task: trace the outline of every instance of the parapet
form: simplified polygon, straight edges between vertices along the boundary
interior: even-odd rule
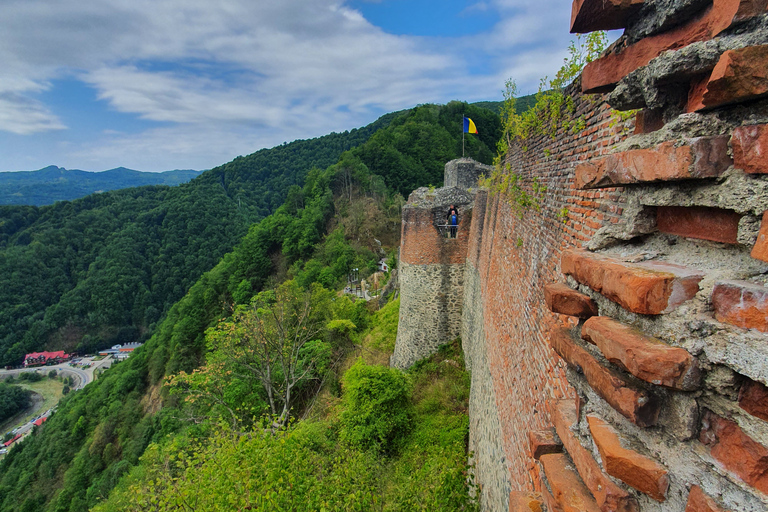
[[[490,176],[494,167],[482,164],[470,158],[466,157],[453,160],[449,162],[445,165],[444,176],[444,184],[446,188],[455,187],[466,189],[477,187],[478,182],[481,175]]]

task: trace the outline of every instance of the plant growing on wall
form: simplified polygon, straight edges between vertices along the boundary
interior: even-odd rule
[[[554,139],[560,127],[575,132],[583,129],[585,125],[583,118],[571,119],[575,109],[572,97],[565,94],[565,89],[573,80],[579,76],[585,65],[595,59],[606,48],[607,40],[606,32],[593,32],[570,43],[568,56],[551,81],[546,76],[541,80],[535,103],[531,108],[521,114],[516,111],[517,84],[511,77],[506,81],[503,93],[504,99],[500,114],[502,121],[502,136],[497,145],[497,155],[494,161],[494,170],[490,176],[481,178],[481,185],[490,189],[491,193],[504,193],[512,206],[522,214],[530,208],[540,209],[540,200],[546,191],[546,187],[542,185],[534,177],[529,186],[523,186],[523,178],[504,161],[512,144],[520,144],[523,151],[527,150],[526,141],[536,135],[548,135]]]

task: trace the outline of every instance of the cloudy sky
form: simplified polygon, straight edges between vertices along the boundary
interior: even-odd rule
[[[96,171],[122,166],[145,171],[211,168],[239,156],[289,141],[364,126],[384,113],[431,102],[499,100],[505,79],[513,77],[522,93],[535,92],[541,77],[554,74],[567,52],[570,2],[565,0],[175,0],[1,0],[0,17],[0,171],[37,169],[50,165]]]

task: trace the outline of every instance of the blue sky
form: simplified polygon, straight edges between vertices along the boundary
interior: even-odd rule
[[[426,1],[422,0],[216,0],[4,0],[0,6],[0,112],[0,171],[37,169],[50,165],[96,171],[122,166],[146,171],[210,168],[265,147],[365,125],[384,113],[430,102],[498,100],[506,78],[515,78],[521,94],[535,92],[541,77],[554,74],[567,52],[570,2],[551,0]]]

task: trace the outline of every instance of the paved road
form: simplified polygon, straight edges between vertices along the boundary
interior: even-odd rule
[[[69,366],[69,363],[62,363],[57,365],[45,366],[41,367],[7,370],[0,370],[0,379],[8,375],[12,375],[16,376],[25,372],[37,372],[46,374],[52,370],[55,370],[65,375],[72,375],[77,379],[78,383],[73,389],[80,389],[93,380],[94,370],[99,369],[105,369],[110,367],[113,360],[111,358],[107,358],[94,362],[92,357],[81,359],[80,363],[91,363],[91,366],[86,369]]]
[[[77,383],[72,390],[80,389],[92,381],[95,369],[105,369],[110,367],[113,360],[111,358],[107,358],[94,362],[92,358],[82,358],[81,363],[89,362],[92,365],[84,369],[69,366],[69,362],[56,365],[33,368],[6,370],[0,370],[0,380],[9,375],[17,376],[22,373],[29,372],[38,372],[47,375],[51,370],[55,370],[61,374],[67,376],[75,376]],[[32,430],[34,421],[42,417],[48,417],[56,407],[53,408],[14,429],[14,434],[18,434],[25,435]],[[4,447],[0,443],[0,449]]]

